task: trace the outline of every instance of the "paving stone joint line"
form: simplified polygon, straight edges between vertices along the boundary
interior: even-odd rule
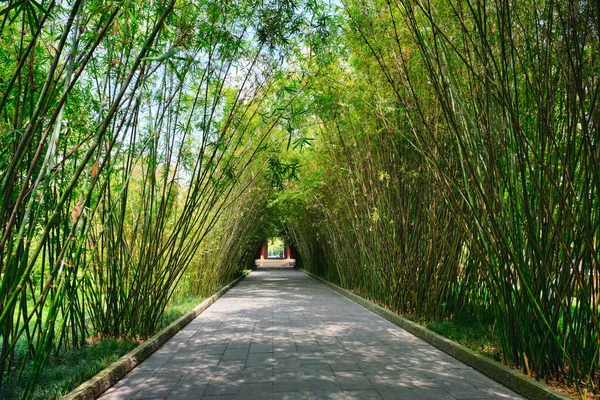
[[[214,400],[252,399],[257,400],[335,399],[452,400],[472,399],[503,400],[522,399],[518,395],[475,370],[298,270],[259,268],[230,290],[101,396],[101,400],[185,400],[189,399]]]

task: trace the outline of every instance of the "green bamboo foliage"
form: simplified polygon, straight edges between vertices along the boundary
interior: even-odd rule
[[[1,11],[2,81],[0,88],[1,131],[0,292],[0,379],[4,382],[30,376],[22,397],[29,397],[43,365],[54,351],[83,345],[91,336],[144,338],[154,333],[167,303],[202,244],[230,206],[240,202],[252,163],[269,148],[271,136],[306,81],[284,75],[281,61],[292,55],[293,39],[304,26],[306,9],[296,9],[295,3],[249,3],[239,4],[212,2],[181,3],[173,2],[76,2],[65,4],[10,1]],[[195,283],[206,292],[240,271],[233,267],[235,259],[218,260],[229,268],[222,276]],[[225,232],[244,234],[235,227],[225,227]]]
[[[292,225],[305,267],[404,313],[428,320],[439,320],[456,314],[493,315],[501,344],[502,359],[538,379],[552,379],[574,384],[583,395],[598,384],[598,286],[599,164],[597,99],[598,87],[598,10],[592,3],[562,2],[400,1],[344,2],[347,29],[341,38],[350,63],[333,63],[327,86],[320,85],[314,96],[321,96],[312,114],[320,121],[313,157],[322,177],[300,189],[313,191],[313,198],[301,203],[305,211]]]
[[[212,265],[195,261],[192,261],[187,273],[197,276],[201,273],[202,279],[195,278],[188,281],[204,282],[201,294],[207,295],[216,291],[220,287],[239,275],[241,270],[253,270],[256,253],[268,235],[267,208],[268,199],[274,194],[271,187],[265,184],[264,176],[260,173],[248,182],[249,188],[237,196],[235,201],[225,212],[223,217],[219,221],[220,226],[212,231],[212,249],[207,258],[214,261]]]
[[[2,203],[0,254],[0,273],[3,277],[0,292],[0,322],[2,341],[0,361],[0,376],[23,373],[27,362],[33,361],[29,383],[35,381],[42,365],[56,346],[77,344],[83,341],[82,322],[86,315],[71,313],[72,307],[82,301],[78,291],[78,284],[86,226],[82,220],[83,210],[98,186],[100,166],[98,160],[103,148],[110,149],[116,142],[111,124],[123,124],[126,118],[117,111],[143,79],[144,74],[135,72],[144,66],[149,49],[157,40],[164,23],[174,7],[174,2],[166,3],[148,14],[148,21],[138,35],[134,34],[124,39],[131,49],[130,60],[121,71],[118,85],[113,86],[112,100],[93,112],[85,111],[85,96],[74,102],[66,101],[78,91],[77,83],[88,80],[92,57],[106,45],[119,13],[136,10],[134,3],[125,11],[120,4],[104,6],[74,2],[70,9],[64,9],[53,2],[36,8],[29,2],[13,2],[2,13],[3,38],[20,40],[15,59],[10,64],[9,79],[1,94],[2,124],[8,128],[8,134],[3,134]],[[24,357],[15,357],[15,349],[24,345],[28,350]],[[30,386],[24,390],[24,397],[30,391]],[[57,21],[67,22],[57,28]]]
[[[302,266],[412,318],[434,322],[461,315],[493,318],[503,361],[540,380],[550,379],[573,385],[582,393],[598,390],[598,309],[600,168],[598,94],[599,7],[591,2],[567,1],[400,0],[342,1],[339,15],[331,19],[319,2],[176,2],[37,1],[9,0],[0,12],[0,376],[3,384],[29,376],[23,397],[29,397],[41,368],[53,352],[84,345],[91,337],[145,337],[153,333],[171,296],[187,291],[206,296],[250,266],[257,248],[269,236],[283,234],[296,245]]]
[[[581,7],[573,1],[565,4],[537,3],[532,14],[521,5],[498,3],[494,9],[487,10],[484,4],[464,3],[469,12],[459,14],[449,2],[448,11],[462,26],[459,37],[462,44],[459,56],[456,41],[435,22],[437,11],[425,6],[418,17],[412,11],[405,14],[408,21],[426,17],[434,35],[419,35],[418,43],[423,59],[430,67],[429,74],[451,134],[456,141],[455,155],[461,158],[462,176],[450,182],[450,187],[459,191],[463,198],[453,198],[473,236],[471,251],[480,255],[478,265],[493,294],[491,303],[500,324],[505,357],[539,377],[565,377],[576,382],[591,383],[596,374],[598,347],[598,290],[596,282],[599,255],[597,246],[598,222],[598,123],[595,119],[597,78],[592,71],[597,63],[597,51],[589,39],[598,32],[591,5]],[[470,82],[455,79],[458,73],[468,74]],[[457,65],[440,74],[442,65]],[[472,45],[477,41],[483,45],[476,50]],[[503,277],[504,282],[499,283],[495,276]]]

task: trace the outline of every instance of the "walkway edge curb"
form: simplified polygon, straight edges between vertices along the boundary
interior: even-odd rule
[[[469,366],[508,388],[529,399],[540,400],[570,400],[572,399],[535,380],[451,340],[440,335],[424,327],[332,283],[303,269],[299,269],[303,272],[353,301],[391,322]]]
[[[234,286],[247,276],[251,271],[249,271],[236,279],[205,300],[190,311],[126,354],[90,379],[83,383],[75,389],[63,397],[62,400],[91,400],[97,398],[133,369],[157,350],[163,344],[188,324]]]

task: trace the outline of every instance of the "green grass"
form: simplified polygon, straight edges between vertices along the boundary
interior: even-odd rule
[[[190,296],[179,299],[176,299],[166,308],[164,313],[159,324],[159,329],[163,328],[182,316],[200,303],[205,299],[204,297],[194,296]]]
[[[125,340],[107,339],[85,347],[71,350],[50,358],[42,371],[40,378],[32,397],[34,399],[55,399],[67,393],[112,363],[139,344],[132,340]],[[18,399],[24,387],[25,379],[5,382],[0,392],[0,398],[7,399]]]
[[[475,318],[471,316],[459,316],[440,322],[432,322],[420,323],[436,333],[463,345],[466,347],[485,355],[497,361],[501,361],[500,344],[499,338],[495,335],[493,327],[493,321],[484,320],[480,322]]]
[[[34,392],[31,398],[37,400],[57,399],[71,391],[85,381],[89,379],[134,348],[139,345],[138,341],[130,339],[105,339],[83,347],[62,352],[50,358],[44,367]],[[158,328],[160,330],[183,315],[202,301],[203,297],[190,296],[173,300],[166,309]],[[5,381],[0,389],[0,399],[6,400],[19,398],[24,388],[27,378],[25,373],[19,380]],[[25,348],[21,346],[20,351],[25,352]]]

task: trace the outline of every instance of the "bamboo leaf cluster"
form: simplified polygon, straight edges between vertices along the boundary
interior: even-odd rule
[[[312,178],[301,180],[293,200],[303,210],[291,223],[290,230],[306,268],[413,318],[438,322],[464,313],[480,319],[492,315],[500,344],[501,360],[536,378],[561,381],[584,394],[598,387],[598,308],[600,168],[598,96],[600,89],[598,78],[598,7],[592,3],[573,1],[554,2],[451,0],[349,2],[344,0],[341,11],[345,17],[334,57],[324,57],[330,68],[312,87],[311,127],[304,128],[307,136],[317,136],[310,158]]]
[[[154,334],[166,306],[183,279],[194,279],[195,293],[206,293],[242,271],[248,260],[248,248],[216,257],[214,269],[197,278],[184,272],[200,257],[206,239],[227,246],[239,235],[253,236],[237,218],[226,219],[243,206],[240,200],[263,165],[254,163],[271,147],[271,139],[296,96],[306,87],[307,79],[290,77],[282,62],[292,57],[303,30],[310,29],[310,8],[301,3],[213,2],[74,1],[70,2],[10,0],[0,12],[0,180],[0,377],[3,383],[26,382],[20,397],[31,398],[39,373],[50,356],[64,350],[85,345],[92,338],[144,338]],[[284,19],[282,24],[265,28],[260,16],[266,12]]]

